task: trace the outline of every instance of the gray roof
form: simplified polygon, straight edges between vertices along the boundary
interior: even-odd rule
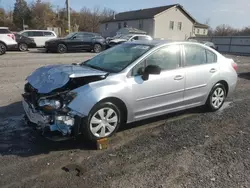
[[[210,26],[196,22],[194,25],[196,27],[204,28],[208,28]]]
[[[101,23],[116,21],[134,20],[143,19],[147,19],[152,18],[156,15],[175,6],[181,6],[178,4],[172,4],[174,5],[163,6],[151,8],[137,10],[125,12],[122,12],[115,15],[115,20],[113,17],[106,20]]]

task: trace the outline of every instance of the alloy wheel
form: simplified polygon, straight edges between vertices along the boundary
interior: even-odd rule
[[[27,44],[23,43],[22,43],[20,44],[19,45],[19,50],[22,51],[27,51],[28,49],[28,48]]]
[[[94,47],[94,52],[97,53],[101,52],[102,48],[100,44],[95,44]]]
[[[216,88],[218,89],[215,89],[212,95],[211,103],[214,108],[216,109],[220,108],[223,103],[225,99],[225,94],[224,90],[220,87]]]
[[[59,44],[58,47],[58,52],[61,53],[65,53],[67,51],[67,47],[63,44]]]
[[[107,108],[102,108],[97,111],[92,117],[90,121],[90,130],[93,135],[98,138],[106,137],[112,134],[115,130],[118,124],[118,116],[116,112],[111,108],[105,107]]]
[[[5,54],[6,50],[6,46],[4,44],[0,43],[0,55],[1,55]]]

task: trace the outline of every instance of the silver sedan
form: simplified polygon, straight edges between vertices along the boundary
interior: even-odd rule
[[[57,133],[64,137],[72,137],[82,134],[93,140],[111,136],[122,125],[136,121],[164,114],[199,106],[206,106],[208,110],[213,111],[220,109],[224,102],[226,97],[230,95],[235,89],[237,81],[237,64],[231,59],[225,57],[213,49],[200,43],[186,42],[144,41],[138,41],[134,42],[127,42],[105,51],[97,55],[88,61],[75,65],[52,65],[39,68],[28,77],[25,89],[23,104],[28,120],[34,123],[45,133]]]

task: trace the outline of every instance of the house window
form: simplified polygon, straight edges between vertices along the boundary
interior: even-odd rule
[[[206,29],[203,29],[203,33],[205,36],[206,32]]]
[[[118,23],[118,29],[121,29],[121,23]]]
[[[139,20],[139,29],[143,29],[143,20]]]
[[[182,28],[182,22],[178,22],[178,30],[181,30]]]
[[[174,28],[174,21],[170,21],[170,25],[169,26],[170,30],[173,30]]]
[[[127,27],[127,22],[124,22],[124,27]]]
[[[200,33],[200,29],[197,29],[197,33],[199,34]]]
[[[105,24],[105,30],[108,30],[108,24]]]

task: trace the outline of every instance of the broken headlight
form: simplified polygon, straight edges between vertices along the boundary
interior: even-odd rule
[[[43,108],[47,110],[53,110],[61,108],[62,106],[61,102],[59,100],[51,99],[40,99],[38,103],[38,106]]]
[[[74,92],[71,91],[69,92],[63,96],[63,100],[65,104],[68,104],[78,95]]]

